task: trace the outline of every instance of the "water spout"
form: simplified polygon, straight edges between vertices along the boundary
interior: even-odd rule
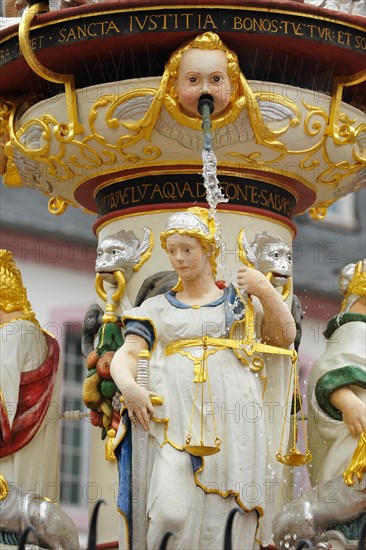
[[[211,132],[212,124],[211,126],[210,116],[214,110],[214,102],[213,97],[209,94],[202,94],[199,99],[197,109],[199,113],[202,117],[202,126],[204,137],[204,150],[208,151],[212,149],[212,136]]]

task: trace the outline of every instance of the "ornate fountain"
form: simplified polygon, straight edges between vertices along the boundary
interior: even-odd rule
[[[306,211],[319,220],[326,215],[327,208],[340,198],[357,191],[363,186],[366,154],[366,126],[363,112],[366,81],[364,54],[366,47],[365,18],[289,0],[251,0],[225,4],[157,1],[99,2],[49,12],[47,3],[28,6],[19,23],[0,30],[0,132],[3,154],[2,168],[5,185],[31,187],[49,196],[49,212],[60,216],[68,206],[99,214],[94,230],[99,242],[120,232],[128,233],[138,248],[150,233],[143,260],[131,271],[123,293],[122,309],[133,302],[146,278],[169,268],[165,254],[154,242],[171,211],[207,204],[202,172],[202,117],[182,108],[175,86],[180,64],[171,54],[200,34],[215,33],[238,58],[239,65],[230,77],[233,89],[223,111],[212,115],[212,147],[217,158],[216,172],[221,189],[228,201],[219,204],[218,211],[225,248],[220,259],[227,272],[234,273],[240,261],[237,238],[244,226],[249,240],[262,230],[291,243],[297,231],[293,218]],[[115,475],[112,463],[105,463],[106,475],[102,482],[96,469],[103,446],[95,438],[90,477],[103,483],[103,497],[110,501]],[[102,528],[101,541],[117,540],[111,529]]]

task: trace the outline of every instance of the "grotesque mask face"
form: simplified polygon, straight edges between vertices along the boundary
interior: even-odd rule
[[[144,236],[142,242],[137,238],[133,231],[128,231],[122,230],[116,234],[105,237],[98,246],[95,266],[95,270],[105,280],[113,283],[114,279],[113,272],[118,271],[123,271],[127,282],[136,268],[138,263],[147,259],[147,252],[150,246],[151,229],[144,227]]]
[[[102,244],[97,250],[96,269],[98,272],[107,271],[112,271],[118,268],[119,265],[127,259],[128,255],[128,249],[125,243],[123,243],[116,241],[114,243],[112,239],[110,241],[104,240]]]
[[[175,85],[178,95],[179,102],[183,110],[189,115],[197,116],[198,113],[197,108],[199,98],[203,94],[209,94],[213,97],[214,103],[214,116],[218,115],[224,111],[228,105],[233,91],[233,87],[228,74],[228,63],[226,53],[221,50],[203,50],[196,48],[192,48],[184,53],[181,60]]]
[[[135,263],[134,253],[136,249],[133,245],[123,242],[117,240],[112,237],[104,239],[97,249],[97,255],[95,268],[97,273],[104,275],[104,279],[113,281],[113,277],[108,277],[107,274],[111,274],[117,270],[122,270],[128,278],[132,273],[133,267]]]
[[[272,284],[276,287],[284,286],[286,283],[288,278],[292,276],[292,256],[290,248],[284,243],[268,243],[263,246],[258,259],[258,268],[262,273],[266,274],[270,272],[273,274]]]

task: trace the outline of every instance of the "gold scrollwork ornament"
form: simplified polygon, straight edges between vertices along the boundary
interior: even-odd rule
[[[41,12],[49,11],[47,3],[37,3],[26,8],[22,16],[19,26],[19,46],[25,60],[34,73],[47,81],[65,85],[65,90],[66,108],[68,119],[68,124],[62,123],[55,126],[54,133],[57,138],[64,142],[69,142],[73,140],[74,136],[84,132],[83,124],[79,124],[76,95],[74,74],[67,74],[57,73],[43,66],[35,55],[31,46],[30,33],[30,27],[35,16]]]

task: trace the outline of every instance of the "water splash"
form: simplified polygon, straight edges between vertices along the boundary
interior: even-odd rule
[[[228,202],[228,198],[223,194],[219,186],[219,181],[217,177],[217,159],[212,149],[203,149],[202,155],[203,165],[203,170],[204,186],[206,190],[206,199],[209,205],[211,210],[216,210],[218,204]]]
[[[203,182],[206,192],[206,198],[207,202],[210,207],[210,217],[215,221],[216,232],[215,236],[216,244],[219,248],[221,253],[223,251],[222,230],[221,225],[218,218],[217,209],[218,204],[228,202],[228,198],[222,193],[217,176],[217,159],[212,149],[206,149],[204,148],[202,152],[203,170],[202,174],[203,178]]]
[[[210,207],[210,217],[214,219],[215,225],[217,229],[215,238],[217,246],[222,249],[221,227],[217,215],[217,204],[224,202],[228,202],[228,198],[223,194],[219,186],[219,182],[217,176],[217,159],[212,149],[212,128],[210,116],[214,111],[214,98],[209,94],[202,94],[199,99],[197,109],[202,116],[203,142],[203,149],[202,154],[204,187],[206,191],[206,198],[207,202]]]

